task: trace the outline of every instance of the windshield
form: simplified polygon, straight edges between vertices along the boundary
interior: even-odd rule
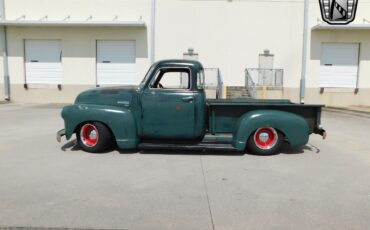
[[[152,67],[150,68],[141,82],[139,86],[139,88],[143,88],[145,83],[146,81],[147,83],[147,81],[152,74],[154,70],[156,65],[152,65]]]

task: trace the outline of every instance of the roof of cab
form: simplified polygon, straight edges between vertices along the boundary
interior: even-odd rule
[[[191,60],[177,59],[165,59],[167,60],[162,60],[155,63],[158,66],[172,66],[177,67],[186,66],[190,66],[194,68],[200,69],[204,69],[203,68],[202,64],[198,61]]]

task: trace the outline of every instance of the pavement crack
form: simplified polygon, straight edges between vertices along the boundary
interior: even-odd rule
[[[202,172],[203,178],[203,182],[205,190],[206,197],[207,201],[208,207],[209,212],[212,226],[212,230],[215,230],[214,222],[211,208],[209,196],[208,192],[207,183],[205,175],[205,172],[203,164],[202,155],[200,155],[200,160]]]

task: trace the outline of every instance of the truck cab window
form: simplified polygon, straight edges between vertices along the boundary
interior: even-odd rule
[[[166,89],[190,89],[190,71],[187,69],[165,69],[163,70],[159,70],[155,76],[151,84],[150,85],[151,88]]]
[[[197,77],[197,88],[200,89],[204,89],[205,87],[205,81],[204,70],[202,70],[198,72]]]

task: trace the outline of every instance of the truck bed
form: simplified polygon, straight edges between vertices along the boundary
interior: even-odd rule
[[[271,100],[249,99],[209,99],[206,101],[208,114],[208,130],[211,134],[222,133],[228,133],[233,132],[237,121],[241,116],[247,112],[255,110],[278,110],[293,113],[301,116],[308,122],[310,133],[319,133],[319,129],[322,105],[315,105],[297,104],[287,100]]]

